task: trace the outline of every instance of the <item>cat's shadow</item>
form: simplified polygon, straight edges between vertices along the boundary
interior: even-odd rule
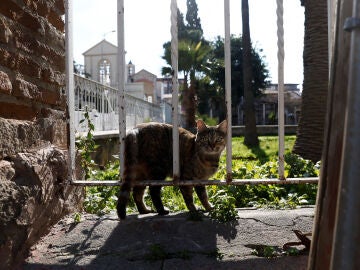
[[[156,214],[139,215],[135,214],[128,215],[125,220],[120,221],[112,230],[104,244],[99,251],[98,255],[94,260],[95,265],[103,261],[102,254],[116,254],[116,256],[129,261],[145,260],[149,256],[192,256],[191,254],[216,254],[218,249],[217,245],[219,236],[229,242],[237,237],[237,221],[222,223],[211,219],[205,214],[199,214],[202,216],[200,220],[193,220],[187,211],[164,216],[160,216]]]
[[[236,238],[237,234],[237,225],[239,224],[237,220],[226,222],[221,222],[215,219],[211,219],[208,215],[209,214],[202,211],[198,211],[194,213],[188,212],[182,212],[172,213],[169,215],[158,215],[157,213],[153,213],[142,215],[134,214],[128,216],[126,220],[120,221],[125,224],[127,223],[130,224],[135,221],[143,220],[146,222],[152,222],[155,224],[160,224],[167,221],[171,225],[174,221],[178,227],[189,227],[189,233],[197,234],[193,229],[198,226],[201,227],[202,231],[212,231],[214,235],[223,237],[228,242]]]

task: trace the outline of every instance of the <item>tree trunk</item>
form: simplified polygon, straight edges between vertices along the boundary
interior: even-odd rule
[[[254,105],[254,95],[252,89],[252,78],[251,55],[251,44],[249,24],[249,13],[248,0],[242,0],[242,13],[243,33],[242,37],[243,49],[243,73],[244,95],[244,101],[245,123],[245,136],[244,141],[245,145],[253,147],[259,145],[259,143],[256,126],[256,121]]]
[[[315,162],[320,160],[323,146],[324,131],[326,108],[328,92],[328,32],[327,9],[327,0],[308,0],[304,1],[305,7],[305,24],[304,47],[303,58],[304,72],[304,76],[302,98],[301,113],[298,126],[297,137],[293,150],[294,153],[301,155],[304,159],[309,159]]]
[[[184,109],[185,113],[185,124],[184,128],[192,132],[196,132],[195,113],[196,113],[195,94],[195,90],[194,79],[192,75],[190,73],[190,86],[188,86],[187,80],[187,76],[185,76],[183,94],[182,101],[182,105]]]

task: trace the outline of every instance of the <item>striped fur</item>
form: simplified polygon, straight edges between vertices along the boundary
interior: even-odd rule
[[[135,186],[136,182],[144,180],[163,180],[168,176],[172,177],[172,126],[167,124],[157,123],[146,123],[139,125],[128,132],[125,141],[125,160],[124,183],[121,188],[118,196],[117,211],[120,219],[125,219],[126,215],[126,208],[129,198],[131,190],[133,191],[133,197],[140,214],[152,212],[144,203],[143,198],[145,187]],[[180,169],[180,180],[206,180],[215,173],[218,168],[219,159],[221,154],[225,147],[227,124],[226,120],[214,127],[207,126],[202,120],[197,120],[197,134],[195,135],[183,128],[179,128]],[[157,212],[161,215],[165,215],[169,213],[164,207],[161,198],[161,186],[149,186],[150,195]],[[180,189],[187,207],[191,212],[196,210],[193,200],[193,186],[182,186]],[[204,186],[195,186],[195,190],[202,204],[208,212],[211,208],[206,191]]]

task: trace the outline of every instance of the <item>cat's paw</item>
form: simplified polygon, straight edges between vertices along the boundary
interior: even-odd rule
[[[144,209],[139,209],[139,213],[142,214],[146,214],[153,213],[153,210],[148,208],[142,208]]]
[[[214,206],[213,208],[213,205],[209,204],[204,207],[206,212],[211,212],[209,211],[213,210]]]
[[[189,211],[188,216],[188,218],[186,219],[193,221],[202,221],[204,216],[205,215],[201,212],[203,211],[198,211],[199,210],[195,211]]]
[[[169,210],[164,209],[160,211],[158,211],[159,216],[160,215],[168,215],[169,214]]]

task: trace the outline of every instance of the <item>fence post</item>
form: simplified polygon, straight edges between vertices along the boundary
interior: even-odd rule
[[[124,171],[124,166],[125,162],[124,161],[126,128],[126,112],[125,89],[125,66],[124,31],[124,0],[117,0],[117,28],[118,50],[117,54],[118,72],[118,79],[119,101],[118,107],[119,113],[119,131],[120,153],[120,180],[123,181]]]
[[[278,168],[279,180],[285,180],[284,171],[284,40],[283,17],[283,0],[277,0],[277,31],[278,61],[278,131],[279,141]]]
[[[72,0],[65,0],[65,8],[65,47],[66,55],[65,59],[66,63],[65,70],[66,68],[66,83],[67,105],[67,116],[69,137],[68,148],[68,168],[69,172],[68,176],[71,182],[73,179],[73,172],[75,172],[75,140],[74,117],[75,110],[74,105],[74,86],[73,63],[73,26],[72,28],[73,20],[73,9]]]
[[[178,126],[179,128],[178,109],[178,39],[177,16],[177,0],[171,0],[171,53],[172,75],[172,108],[173,130],[173,135],[172,133],[173,141],[173,181],[177,182],[180,176],[179,161],[179,133]]]
[[[226,179],[227,183],[232,181],[232,123],[231,100],[231,48],[230,39],[231,41],[230,32],[230,7],[229,0],[224,0],[224,13],[225,35],[225,45],[224,49],[225,59],[225,98],[227,113],[227,132],[226,155],[226,173],[227,171]]]

